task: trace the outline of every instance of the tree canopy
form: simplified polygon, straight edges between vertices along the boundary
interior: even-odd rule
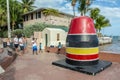
[[[78,6],[76,6],[78,10],[78,12],[80,12],[82,17],[83,16],[88,12],[90,6],[94,0],[66,0],[72,3],[71,4],[73,7],[73,12],[75,17],[75,5],[78,4]]]
[[[22,18],[22,14],[25,14],[23,13],[28,12],[34,9],[36,7],[34,6],[33,5],[35,1],[36,0],[22,0],[22,2],[20,2],[16,0],[9,0],[9,4],[10,14],[10,19],[11,23],[10,21],[12,27],[11,27],[13,31],[15,27],[15,26],[19,24],[20,22],[21,24]],[[4,0],[0,0],[0,27],[8,26],[7,25],[7,10],[6,1]]]
[[[43,14],[46,16],[50,15],[59,16],[59,11],[55,9],[49,8],[45,9],[43,9]]]
[[[102,28],[106,27],[111,26],[110,21],[109,20],[105,18],[106,17],[100,14],[100,9],[98,8],[94,8],[90,10],[90,16],[94,21],[95,27],[98,32],[100,32]]]
[[[37,7],[33,5],[35,1],[36,0],[22,0],[21,4],[23,11],[23,13],[26,13],[30,11],[35,10],[33,9]]]
[[[22,18],[23,20],[22,15],[23,13],[24,15],[24,13],[32,10],[36,7],[34,5],[33,7],[35,0],[22,0],[22,2],[20,2],[16,0],[8,0],[9,2],[9,7],[10,11],[9,9],[10,13],[10,23],[11,27],[9,27],[13,30],[12,31],[17,28],[18,28],[18,25],[22,23]],[[0,31],[7,30],[6,26],[7,28],[7,5],[6,7],[7,3],[6,5],[6,0],[0,0]],[[0,32],[0,34],[3,34],[3,32]]]

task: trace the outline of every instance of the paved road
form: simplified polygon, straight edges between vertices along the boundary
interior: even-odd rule
[[[31,50],[28,50],[28,52],[22,56],[18,56],[14,63],[8,68],[6,72],[0,80],[120,80],[120,75],[119,77],[120,71],[120,63],[116,62],[113,62],[112,66],[99,73],[95,76],[93,76],[89,75],[74,71],[67,69],[62,68],[57,66],[52,65],[51,63],[54,61],[59,60],[65,58],[65,56],[60,54],[58,55],[54,53],[46,53],[46,52],[38,54],[39,55],[32,55]]]

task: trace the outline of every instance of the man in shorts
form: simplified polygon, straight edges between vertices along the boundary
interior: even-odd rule
[[[36,39],[35,41],[33,37],[32,44],[32,48],[33,52],[33,56],[35,51],[36,55],[38,55],[37,51],[38,49],[37,48]]]

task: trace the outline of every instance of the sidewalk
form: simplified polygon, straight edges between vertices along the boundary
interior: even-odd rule
[[[18,56],[14,63],[8,68],[5,74],[3,74],[0,80],[120,80],[120,62],[113,62],[113,64],[109,67],[103,71],[94,76],[85,74],[83,73],[78,72],[63,68],[53,65],[52,66],[52,62],[57,60],[64,59],[65,57],[64,55],[60,54],[58,55],[54,53],[46,53],[46,52],[38,54],[39,55],[33,55],[30,49],[27,53],[22,56]],[[106,55],[105,55],[106,57],[108,56]]]

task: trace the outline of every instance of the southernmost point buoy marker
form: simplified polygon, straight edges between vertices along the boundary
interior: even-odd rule
[[[93,20],[89,17],[85,16],[80,16],[82,17],[77,17],[73,19],[72,19],[69,30],[66,40],[66,59],[56,61],[52,63],[54,65],[66,68],[77,71],[89,74],[94,75],[99,72],[110,66],[112,63],[108,61],[99,60],[99,47],[98,42],[99,44],[98,40],[95,27],[94,26]]]

